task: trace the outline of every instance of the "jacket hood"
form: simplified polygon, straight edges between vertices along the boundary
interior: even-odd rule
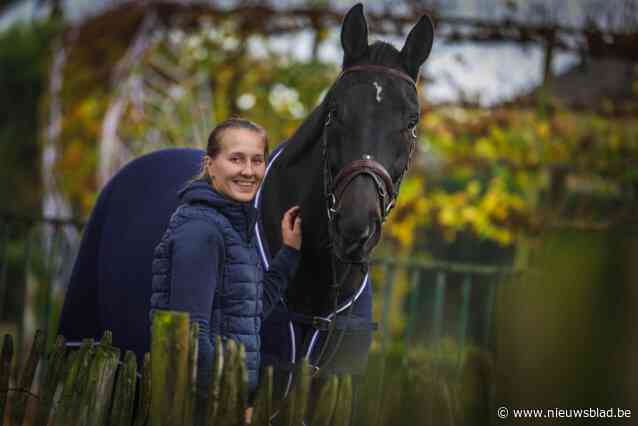
[[[198,204],[213,207],[226,217],[234,228],[249,240],[257,217],[257,210],[253,207],[252,202],[247,202],[243,203],[231,199],[214,189],[211,184],[203,180],[197,180],[190,183],[178,192],[181,202],[188,204]]]

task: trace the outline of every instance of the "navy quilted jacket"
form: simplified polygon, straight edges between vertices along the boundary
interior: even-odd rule
[[[280,299],[299,261],[299,251],[286,246],[277,254],[268,271],[264,274],[258,252],[254,230],[256,211],[250,203],[239,203],[229,199],[214,190],[207,182],[197,181],[188,185],[179,195],[183,203],[173,214],[166,231],[156,248],[152,267],[153,279],[153,292],[151,298],[151,315],[155,308],[190,312],[191,320],[199,323],[198,387],[201,395],[205,394],[209,382],[215,335],[221,336],[223,340],[232,339],[245,344],[250,392],[254,391],[258,381],[260,361],[260,331],[262,318],[268,315]]]

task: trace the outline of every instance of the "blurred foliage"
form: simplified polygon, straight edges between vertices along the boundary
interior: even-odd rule
[[[0,104],[0,193],[2,197],[2,215],[0,221],[0,322],[6,321],[16,323],[21,319],[25,297],[29,297],[25,290],[28,277],[25,267],[26,262],[37,265],[38,255],[32,249],[33,233],[26,222],[13,222],[3,215],[8,213],[37,215],[41,208],[42,188],[41,169],[42,153],[40,139],[46,125],[45,117],[41,109],[48,71],[50,38],[56,33],[56,25],[49,23],[35,23],[31,26],[15,26],[3,32],[0,38],[0,92],[2,100]],[[34,274],[39,274],[40,270],[34,267]]]
[[[549,114],[544,109],[532,110],[512,109],[480,110],[452,108],[426,112],[421,122],[421,155],[403,187],[399,204],[390,219],[389,233],[401,247],[411,248],[415,238],[426,229],[438,230],[449,241],[453,241],[459,232],[469,231],[477,237],[491,239],[505,246],[511,245],[522,235],[536,232],[549,221],[566,221],[588,227],[604,226],[628,220],[636,209],[636,189],[638,182],[638,119],[632,116],[622,117],[604,116],[592,113],[556,110]]]
[[[250,46],[261,46],[267,48],[267,39],[261,35],[242,36],[232,20],[219,25],[204,20],[197,31],[186,32],[178,28],[156,32],[152,46],[145,54],[143,60],[135,69],[132,77],[140,80],[141,101],[131,103],[121,134],[125,140],[132,142],[135,154],[152,149],[158,145],[183,145],[204,147],[209,132],[216,122],[234,114],[240,114],[261,124],[267,129],[271,140],[277,143],[290,135],[319,100],[320,95],[337,71],[333,65],[315,61],[306,63],[294,61],[291,57],[268,50],[257,56],[250,53]],[[313,79],[306,78],[312,73]]]
[[[635,285],[638,269],[635,261],[638,250],[638,236],[634,227],[614,226],[607,230],[547,229],[535,238],[522,241],[528,249],[528,268],[520,273],[506,276],[496,288],[495,310],[491,313],[494,325],[489,344],[478,348],[466,340],[465,345],[458,339],[446,337],[423,346],[396,335],[387,343],[385,351],[373,347],[361,390],[357,424],[431,424],[478,425],[502,422],[494,417],[497,407],[506,406],[510,409],[607,407],[634,408],[638,399],[635,385],[638,375],[635,359],[638,351],[635,322],[637,315],[638,292]],[[503,424],[556,424],[556,419],[504,420]],[[429,316],[431,309],[418,312]]]
[[[494,360],[488,352],[474,347],[460,348],[451,340],[444,340],[437,345],[412,348],[409,352],[402,345],[395,345],[385,354],[375,352],[371,353],[369,365],[362,380],[354,424],[359,425],[379,424],[406,425],[456,425],[460,426],[483,425],[492,416],[494,404],[495,386]]]
[[[79,216],[87,216],[94,203],[98,186],[96,175],[100,138],[105,126],[104,117],[113,102],[122,101],[126,110],[117,124],[117,136],[131,157],[169,146],[187,146],[204,148],[209,133],[217,122],[237,113],[261,124],[268,130],[271,147],[290,136],[304,118],[319,102],[323,93],[338,72],[336,65],[318,61],[298,62],[291,55],[278,52],[270,48],[266,36],[243,34],[232,19],[215,23],[203,20],[196,30],[187,31],[177,26],[154,31],[143,55],[121,79],[104,80],[103,69],[115,67],[116,58],[126,55],[125,45],[111,46],[104,63],[97,66],[90,59],[89,46],[76,46],[71,50],[65,72],[65,87],[62,101],[65,112],[62,125],[61,152],[58,171],[64,191]],[[100,38],[96,43],[101,46]]]
[[[635,228],[616,227],[606,231],[586,231],[570,229],[551,229],[529,243],[529,270],[521,276],[509,280],[498,288],[494,315],[496,327],[495,354],[500,372],[499,383],[501,389],[498,404],[510,407],[636,407],[636,359],[635,320],[638,297],[635,284],[638,271],[635,260],[638,252],[638,235]],[[549,421],[540,424],[556,424]]]
[[[4,32],[0,38],[0,91],[2,98],[0,105],[0,192],[5,201],[12,201],[4,207],[17,211],[39,211],[41,191],[40,164],[41,150],[38,143],[40,131],[45,127],[46,123],[40,109],[42,97],[46,85],[49,56],[48,51],[50,38],[55,31],[55,26],[51,24],[39,23],[32,26],[15,26]]]

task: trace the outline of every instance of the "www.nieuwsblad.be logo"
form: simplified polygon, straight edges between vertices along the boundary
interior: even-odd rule
[[[506,419],[511,416],[514,418],[574,418],[631,418],[631,410],[619,408],[608,408],[604,409],[600,408],[568,409],[552,408],[554,409],[513,409],[511,410],[503,406],[497,409],[497,416],[501,419]]]

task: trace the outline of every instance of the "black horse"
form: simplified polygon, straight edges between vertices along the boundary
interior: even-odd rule
[[[268,263],[270,253],[276,253],[282,244],[278,220],[289,206],[300,205],[303,218],[302,260],[298,272],[289,286],[285,301],[265,323],[262,332],[264,360],[276,366],[279,390],[285,393],[290,386],[292,365],[302,357],[307,357],[320,376],[326,373],[360,373],[366,363],[372,335],[372,291],[368,276],[369,255],[379,240],[383,221],[395,203],[400,185],[416,143],[416,127],[420,114],[416,85],[419,69],[430,53],[433,39],[433,27],[429,18],[424,15],[411,31],[401,52],[383,41],[368,45],[368,33],[362,5],[358,3],[344,17],[341,36],[344,55],[342,72],[321,103],[303,123],[293,136],[273,152],[263,185],[254,202],[261,210],[257,231],[264,262]]]

